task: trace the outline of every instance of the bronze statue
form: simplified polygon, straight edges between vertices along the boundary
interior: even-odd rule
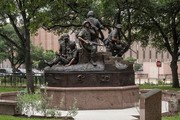
[[[48,83],[48,86],[55,87],[105,87],[134,85],[134,75],[133,64],[126,61],[123,61],[121,57],[112,57],[111,52],[97,52],[97,47],[102,44],[96,41],[99,39],[97,33],[102,26],[98,20],[94,16],[93,11],[90,11],[87,16],[88,18],[83,22],[82,27],[75,35],[77,37],[76,41],[79,46],[78,51],[74,42],[72,43],[70,42],[68,34],[63,34],[59,41],[60,46],[59,53],[56,59],[50,62],[47,62],[47,65],[54,67],[46,67],[44,71],[45,71],[45,79]],[[121,26],[116,24],[116,27],[111,33],[108,37],[112,52],[113,56],[121,56],[121,42],[118,34],[118,30]],[[59,63],[63,65],[58,65],[52,66]]]
[[[92,39],[97,39],[99,36],[99,32],[101,36],[100,40],[101,38],[103,41],[104,37],[104,36],[101,30],[101,29],[105,29],[104,28],[103,26],[97,18],[96,19],[93,11],[89,11],[87,14],[87,18],[86,21],[88,21],[91,25],[91,26],[95,31],[96,35],[95,33],[92,37]]]
[[[64,33],[60,38],[58,41],[59,41],[59,55],[65,56],[70,48],[69,47],[70,42],[68,33]]]
[[[93,41],[96,39],[92,39],[92,37],[95,33],[95,31],[91,28],[91,24],[87,21],[84,21],[83,23],[83,27],[81,31],[79,32],[78,37],[79,40],[83,48],[90,53],[90,57],[89,60],[90,58],[90,63],[95,66],[97,65],[94,60],[95,55],[97,51],[97,45],[93,43],[96,43],[96,41]]]
[[[87,17],[86,21],[88,21],[95,30],[98,31],[98,30],[103,28],[103,26],[100,22],[99,20],[94,17],[94,12],[93,11],[89,11],[87,15]]]
[[[57,54],[57,58],[50,62],[46,62],[45,60],[45,64],[46,64],[51,67],[54,65],[59,63],[60,64],[67,66],[69,66],[73,64],[77,64],[78,62],[78,49],[77,51],[75,42],[70,41],[69,39],[69,35],[66,33],[62,35],[59,40],[60,47],[59,52],[59,54]]]
[[[123,46],[119,37],[118,32],[121,27],[120,23],[119,25],[118,23],[115,27],[104,41],[105,44],[107,48],[111,51],[112,55],[112,56],[116,56],[121,57],[122,56],[122,52]]]

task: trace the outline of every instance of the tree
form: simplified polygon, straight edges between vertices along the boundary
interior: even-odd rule
[[[45,68],[47,66],[44,62],[44,60],[49,61],[50,61],[55,58],[55,53],[51,50],[49,50],[45,51],[42,47],[34,46],[32,44],[32,51],[31,56],[32,54],[33,67],[34,67],[41,70]]]
[[[144,43],[148,44],[148,43],[157,48],[161,50],[167,50],[170,54],[172,58],[171,64],[170,65],[172,73],[173,84],[172,87],[177,88],[179,87],[178,72],[177,73],[178,68],[177,64],[178,58],[180,55],[178,52],[180,44],[180,0],[143,0],[141,1],[141,5],[139,8],[140,11],[137,15],[137,23],[139,23],[139,33],[141,40],[145,42]]]
[[[6,59],[7,59],[7,52],[3,52],[5,51],[4,45],[5,45],[4,41],[0,41],[0,62],[1,62]],[[1,39],[1,38],[0,37],[0,39]],[[7,50],[7,49],[6,48],[6,50]]]
[[[31,45],[32,51],[31,53],[33,66],[34,68],[38,68],[38,66],[39,62],[43,60],[44,59],[43,54],[44,51],[42,47],[38,47],[38,46]]]
[[[4,38],[5,40],[9,42],[13,45],[19,50],[22,51],[24,57],[26,72],[27,84],[27,88],[29,93],[34,93],[34,83],[32,75],[32,64],[30,50],[31,52],[30,43],[30,33],[33,31],[35,31],[35,27],[32,26],[36,26],[34,22],[36,20],[36,16],[37,16],[39,12],[43,11],[43,9],[45,9],[50,0],[39,0],[35,1],[29,0],[1,0],[0,9],[0,32],[0,36]],[[14,30],[20,41],[20,45],[19,45],[11,38],[10,38],[4,30],[4,26],[8,23],[10,23],[13,27]],[[38,23],[37,26],[39,26]]]
[[[46,9],[41,13],[40,12],[38,16],[44,16],[42,17],[38,17],[37,22],[41,21],[41,25],[42,25],[44,29],[53,31],[54,32],[59,33],[63,31],[68,31],[72,30],[73,31],[79,29],[81,26],[83,21],[85,20],[87,12],[90,10],[92,10],[92,6],[94,5],[94,0],[77,0],[54,0],[48,4],[48,8]]]
[[[7,41],[2,37],[0,36],[1,41],[0,44],[1,48],[0,46],[1,54],[2,56],[0,57],[3,57],[3,60],[8,59],[9,59],[9,60],[11,64],[12,69],[13,67],[13,72],[16,68],[20,67],[20,65],[24,63],[24,61],[22,51],[20,51],[12,44],[10,43],[12,42]],[[10,24],[6,24],[8,25],[4,26],[4,32],[6,32],[6,34],[10,37],[8,38],[12,38],[19,46],[19,40],[15,32]]]

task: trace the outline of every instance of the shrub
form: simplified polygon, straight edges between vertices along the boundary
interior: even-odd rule
[[[60,103],[58,107],[57,105],[55,109],[48,109],[49,107],[49,103],[53,98],[52,94],[50,97],[47,93],[46,89],[42,92],[39,90],[38,90],[33,94],[29,94],[26,92],[22,92],[17,95],[17,109],[22,112],[21,113],[30,117],[36,113],[40,113],[45,117],[49,116],[54,117],[59,117],[61,116],[61,112],[60,111],[65,103],[64,100],[64,96],[60,101]],[[69,117],[73,117],[77,115],[78,108],[76,107],[77,101],[78,100],[74,98],[74,100],[73,104],[69,109],[66,116]]]

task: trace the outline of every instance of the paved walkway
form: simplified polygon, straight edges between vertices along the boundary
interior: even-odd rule
[[[79,111],[77,116],[75,116],[75,120],[135,120],[135,118],[130,115],[137,115],[139,114],[136,108],[129,108],[127,109],[111,110],[91,110],[83,111]]]
[[[74,120],[137,120],[136,118],[131,115],[139,115],[138,108],[134,108],[136,107],[132,108],[123,109],[107,110],[79,110],[77,116],[73,117],[76,119]],[[167,112],[168,110],[168,103],[163,101],[162,104],[162,112]]]

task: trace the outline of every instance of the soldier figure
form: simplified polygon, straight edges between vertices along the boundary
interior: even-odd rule
[[[115,29],[111,31],[111,32],[106,40],[104,41],[106,46],[109,47],[110,51],[112,52],[112,56],[116,56],[121,57],[122,55],[122,51],[123,47],[121,43],[120,39],[118,35],[118,29],[122,28],[121,27],[120,23],[119,25],[118,23],[115,27]]]
[[[92,37],[95,33],[95,32],[92,28],[91,30],[91,25],[88,21],[84,21],[83,23],[83,27],[81,31],[80,31],[78,35],[78,39],[79,39],[82,46],[82,47],[90,53],[90,63],[95,66],[97,65],[94,60],[96,52],[97,52],[97,45],[93,44],[93,42],[96,43],[96,41],[92,41],[95,39],[92,39]]]
[[[46,64],[51,67],[54,65],[59,63],[65,65],[65,66],[69,66],[73,64],[77,64],[78,60],[78,49],[77,51],[75,42],[70,42],[69,37],[70,36],[66,33],[64,34],[63,34],[61,38],[59,40],[60,47],[59,52],[60,53],[56,55],[59,56],[54,60],[50,62],[46,62],[45,60],[45,64]]]
[[[100,35],[98,34],[103,32],[100,30],[104,28],[103,26],[99,21],[99,20],[94,17],[94,12],[93,11],[89,11],[87,15],[87,17],[86,21],[88,21],[91,25],[91,26],[95,31],[96,34],[93,36],[92,35],[92,39],[98,39],[96,38]],[[101,38],[104,39],[103,33],[102,35],[101,33]]]
[[[66,56],[67,52],[70,48],[69,47],[70,42],[68,33],[64,33],[60,38],[58,41],[59,41],[59,48],[60,46],[59,51],[59,55]]]

